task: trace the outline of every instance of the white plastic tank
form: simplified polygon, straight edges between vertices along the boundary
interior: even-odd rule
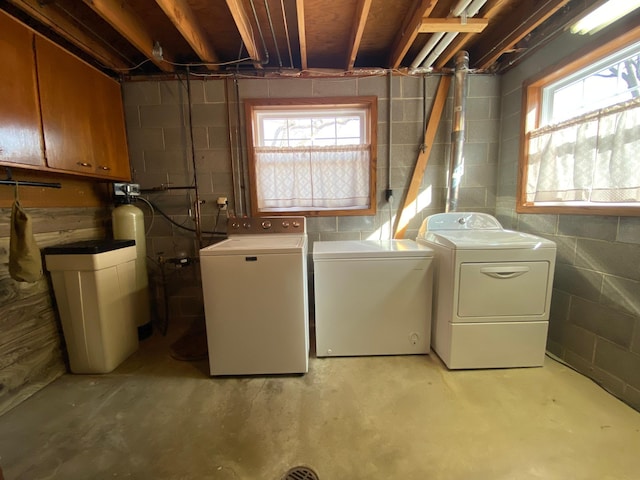
[[[112,226],[114,239],[135,240],[135,244],[137,256],[135,262],[136,281],[135,296],[135,316],[140,338],[144,338],[150,334],[150,308],[148,286],[148,275],[146,261],[146,243],[144,221],[144,216],[142,210],[130,203],[126,203],[120,205],[113,210],[112,215]]]
[[[46,267],[50,272],[68,354],[71,372],[80,374],[107,373],[113,370],[138,348],[138,336],[135,318],[136,314],[134,296],[136,288],[136,248],[133,240],[91,240],[44,248]]]

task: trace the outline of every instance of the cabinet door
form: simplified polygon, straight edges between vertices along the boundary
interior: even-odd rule
[[[47,40],[36,37],[36,51],[46,160],[48,167],[92,176],[114,179],[129,179],[129,168],[122,102],[117,83]]]
[[[0,163],[6,163],[38,166],[43,164],[43,152],[34,55],[33,44],[34,34],[24,26],[0,10],[0,64],[4,70],[0,78]]]
[[[130,180],[130,172],[123,106],[120,85],[106,76],[100,75],[95,79],[95,95],[100,99],[94,103],[96,115],[102,119],[92,128],[93,142],[97,147],[94,151],[97,171],[100,174],[114,178]]]

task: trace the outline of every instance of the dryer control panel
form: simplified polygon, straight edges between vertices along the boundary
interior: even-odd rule
[[[444,230],[502,230],[502,226],[495,217],[484,213],[470,212],[451,212],[432,215],[427,218],[423,223],[421,230],[429,231]]]
[[[282,217],[233,217],[228,219],[227,229],[228,235],[249,234],[255,235],[258,234],[302,234],[306,233],[306,221],[305,217],[297,216],[284,216]]]

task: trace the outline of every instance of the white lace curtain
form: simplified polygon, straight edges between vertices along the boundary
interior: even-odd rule
[[[531,202],[558,202],[579,201],[613,203],[640,202],[640,99],[631,101],[584,115],[562,123],[545,127],[531,133],[529,139],[529,150],[526,201]]]
[[[256,147],[255,152],[258,205],[259,210],[274,210],[291,208],[328,209],[366,208],[369,206],[370,145],[346,145],[345,146],[307,147],[290,148],[286,147]]]

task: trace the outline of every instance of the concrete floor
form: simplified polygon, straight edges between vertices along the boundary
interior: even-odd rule
[[[182,362],[171,359],[168,348],[173,339],[157,335],[143,342],[139,351],[112,374],[97,376],[66,375],[0,418],[0,462],[7,480],[73,479],[213,479],[280,480],[292,466],[305,465],[314,469],[321,480],[395,479],[446,480],[594,479],[637,480],[640,474],[640,415],[579,374],[548,358],[544,368],[476,371],[447,371],[436,355],[422,356],[311,359],[310,372],[305,376],[213,379],[208,376],[207,361]]]

